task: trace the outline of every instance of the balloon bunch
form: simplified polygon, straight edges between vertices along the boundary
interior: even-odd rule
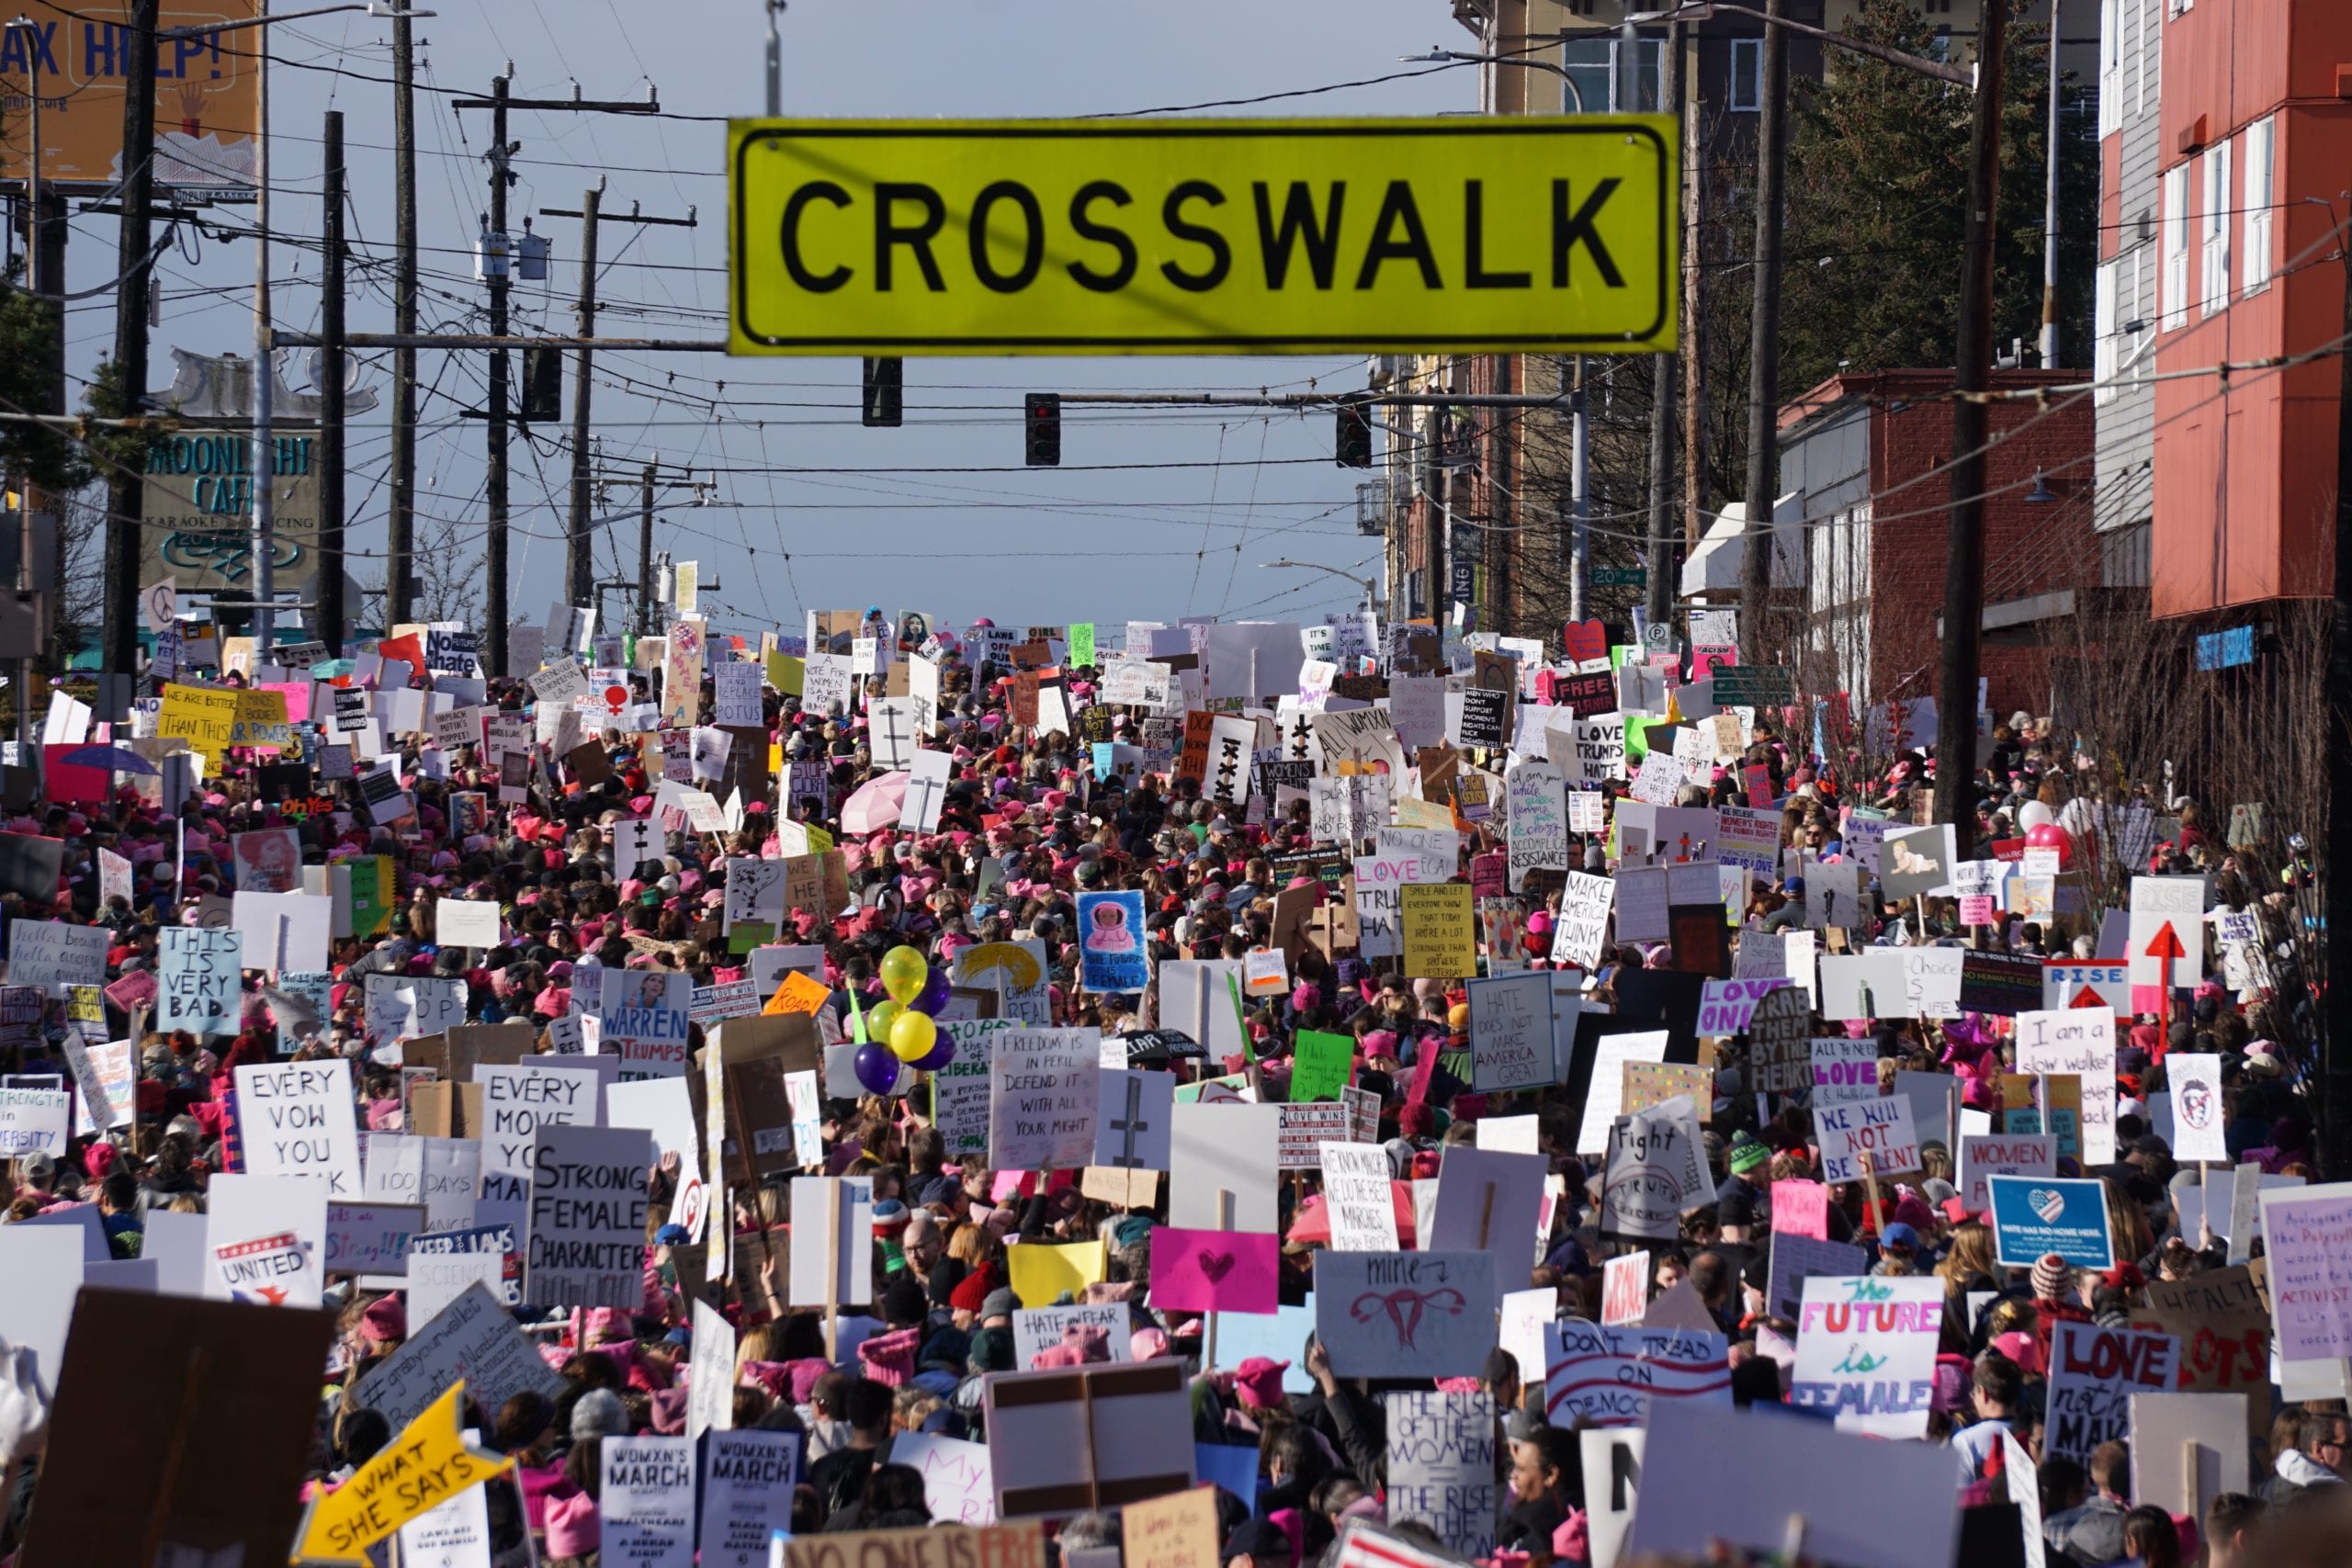
[[[2061,870],[2070,869],[2073,853],[2071,836],[2057,821],[2050,807],[2039,799],[2024,802],[2018,810],[2018,823],[2025,831],[2025,842],[2030,848],[2058,850]]]
[[[853,1064],[859,1081],[870,1093],[888,1094],[897,1086],[903,1067],[934,1072],[954,1059],[954,1042],[938,1032],[933,1016],[950,998],[951,981],[945,970],[930,965],[917,948],[901,944],[884,954],[878,974],[888,998],[865,1016],[868,1043],[859,1048]]]

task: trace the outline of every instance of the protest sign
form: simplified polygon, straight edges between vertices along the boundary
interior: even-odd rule
[[[1279,1306],[1279,1245],[1275,1234],[1157,1226],[1152,1233],[1151,1302],[1156,1309],[1181,1312],[1234,1312],[1270,1314]]]
[[[1577,1434],[1587,1521],[1589,1568],[1616,1568],[1634,1514],[1647,1434],[1640,1429],[1589,1429]]]
[[[2060,1011],[2036,1010],[2017,1014],[2015,1064],[2019,1074],[2073,1074],[2081,1077],[2081,1157],[2086,1167],[2110,1165],[2116,1158],[2116,1021],[2113,1013],[2097,1008],[2072,1008]]]
[[[1560,770],[1546,763],[1523,762],[1505,776],[1508,831],[1509,883],[1513,893],[1524,890],[1528,872],[1542,869],[1566,870],[1569,866],[1566,779]]]
[[[1480,1091],[1513,1089],[1551,1083],[1555,1076],[1548,975],[1528,972],[1468,981],[1473,1088]]]
[[[1281,1228],[1277,1204],[1277,1142],[1280,1122],[1279,1106],[1233,1103],[1178,1103],[1171,1108],[1171,1158],[1168,1223],[1181,1227],[1273,1232]]]
[[[1143,896],[1140,892],[1106,892],[1077,895],[1077,924],[1080,933],[1081,988],[1093,993],[1140,992],[1148,985],[1149,970],[1146,943]]]
[[[1670,1043],[1669,1032],[1662,1030],[1607,1033],[1599,1037],[1578,1131],[1577,1147],[1578,1153],[1605,1154],[1609,1132],[1622,1111],[1624,1064],[1631,1062],[1661,1062]]]
[[[39,1153],[60,1158],[66,1154],[71,1136],[71,1096],[63,1090],[24,1088],[0,1088],[0,1157],[17,1158]]]
[[[1910,1100],[1897,1096],[1815,1108],[1815,1122],[1821,1148],[1823,1179],[1831,1183],[1862,1180],[1862,1156],[1870,1156],[1872,1173],[1882,1179],[1919,1169],[1918,1142]]]
[[[986,1381],[983,1405],[998,1517],[1007,1519],[1045,1515],[1062,1516],[1101,1506],[1112,1497],[1125,1504],[1192,1489],[1194,1475],[1188,1382],[1182,1362],[1160,1359],[1130,1364],[990,1375]]]
[[[1748,1047],[1749,1088],[1754,1093],[1788,1094],[1812,1087],[1810,1003],[1804,992],[1793,987],[1770,993],[1756,1003],[1750,1016]]]
[[[2130,1394],[2127,1430],[2132,1454],[2142,1457],[2133,1467],[2132,1498],[2136,1505],[2153,1505],[2174,1516],[2203,1521],[2215,1496],[2224,1493],[2248,1493],[2250,1475],[2247,1438],[2247,1394],[2133,1392]]]
[[[789,1187],[793,1213],[798,1217],[794,1233],[801,1244],[792,1247],[787,1291],[788,1303],[794,1306],[830,1307],[865,1302],[871,1294],[871,1258],[873,1238],[873,1182],[865,1179],[794,1177]]]
[[[1345,1142],[1352,1136],[1353,1118],[1350,1107],[1340,1102],[1283,1103],[1277,1106],[1277,1170],[1313,1169],[1319,1161],[1321,1146],[1328,1142]]]
[[[1496,1425],[1493,1397],[1487,1393],[1389,1392],[1383,1394],[1386,1443],[1386,1517],[1392,1520],[1415,1519],[1430,1526],[1450,1549],[1469,1558],[1483,1558],[1493,1552],[1499,1495],[1496,1480]]]
[[[323,1269],[326,1274],[404,1276],[409,1261],[408,1246],[413,1235],[423,1228],[425,1212],[422,1204],[348,1203],[331,1202],[327,1208]]]
[[[362,1175],[349,1062],[338,1059],[277,1066],[239,1066],[235,1070],[239,1123],[246,1170],[258,1175],[314,1176],[322,1179],[332,1198],[356,1201],[361,1193]]]
[[[526,1301],[539,1306],[632,1308],[643,1300],[642,1270],[649,1199],[646,1186],[653,1157],[652,1139],[640,1129],[541,1123],[534,1132],[526,1267]]]
[[[1035,1521],[978,1529],[942,1524],[920,1529],[831,1532],[793,1538],[776,1542],[781,1551],[764,1561],[786,1568],[863,1568],[888,1563],[892,1568],[1046,1568],[1042,1529]]]
[[[1013,1315],[1014,1365],[1027,1369],[1037,1353],[1062,1344],[1080,1344],[1099,1334],[1106,1346],[1109,1360],[1126,1361],[1135,1359],[1130,1340],[1128,1306],[1125,1302],[1095,1303],[1017,1309]]]
[[[600,1052],[619,1055],[623,1064],[619,1076],[624,1080],[684,1075],[694,984],[692,975],[682,971],[611,967],[603,969],[596,1015]]]
[[[8,983],[50,987],[70,985],[103,986],[107,981],[107,954],[111,936],[109,928],[17,919],[10,920],[8,931]]]
[[[1695,1402],[1729,1408],[1732,1403],[1727,1338],[1724,1335],[1670,1328],[1608,1327],[1580,1319],[1564,1319],[1547,1326],[1544,1402],[1547,1421],[1553,1426],[1634,1427],[1655,1424],[1657,1400],[1675,1404]]]
[[[457,1495],[506,1470],[510,1461],[467,1442],[458,1426],[467,1391],[463,1381],[456,1382],[334,1491],[314,1493],[294,1540],[293,1561],[364,1562],[366,1550]]]
[[[1879,1052],[1875,1039],[1841,1036],[1815,1037],[1809,1045],[1813,1066],[1813,1105],[1817,1108],[1857,1100],[1880,1099]]]
[[[1107,1067],[1100,1068],[1099,1105],[1091,1165],[1124,1170],[1166,1170],[1170,1163],[1171,1122],[1175,1081],[1169,1073]]]
[[[601,1526],[601,1560],[639,1568],[693,1568],[695,1519],[695,1460],[694,1443],[684,1436],[605,1436],[602,1441],[598,1511]]]
[[[2045,1255],[2055,1254],[2074,1267],[2104,1269],[2114,1267],[2104,1181],[1991,1175],[1985,1178],[1996,1236],[1996,1260],[2007,1268],[2030,1268]]]
[[[234,1034],[241,1026],[239,997],[242,941],[236,931],[168,925],[161,931],[159,1006],[154,1027],[160,1031],[185,1029],[198,1034]]]
[[[1696,1033],[1720,1037],[1747,1031],[1758,1002],[1766,996],[1791,984],[1783,977],[1765,977],[1746,979],[1709,980],[1702,986]]]
[[[392,1354],[371,1364],[362,1404],[381,1413],[394,1428],[404,1426],[458,1378],[463,1377],[485,1406],[499,1405],[517,1392],[537,1392],[552,1399],[566,1386],[560,1373],[548,1366],[489,1288],[468,1288],[431,1320],[411,1321],[411,1337]]]
[[[699,1562],[706,1568],[767,1568],[775,1538],[790,1535],[793,1484],[798,1466],[801,1435],[795,1432],[713,1430],[704,1449],[699,1517]],[[670,1439],[684,1442],[690,1460],[694,1438]],[[605,1552],[615,1551],[608,1536]],[[904,1462],[894,1449],[893,1462]]]
[[[1651,1252],[1645,1249],[1607,1258],[1604,1262],[1600,1322],[1606,1326],[1639,1325],[1648,1303],[1648,1284],[1651,1275]]]
[[[2259,1199],[2269,1294],[2276,1325],[2278,1355],[2284,1360],[2337,1359],[2352,1355],[2352,1183],[2334,1183],[2261,1191]]]
[[[1959,1186],[1965,1208],[1972,1215],[1984,1213],[1992,1201],[1985,1179],[1994,1175],[2049,1177],[2055,1174],[2056,1142],[2046,1136],[1996,1134],[1965,1135],[1960,1139]]]
[[[1088,1164],[1094,1149],[1101,1090],[1098,1030],[1008,1030],[992,1035],[989,1153],[997,1168],[1037,1170],[1053,1167],[1074,1168]]]
[[[1330,1249],[1363,1253],[1395,1252],[1399,1245],[1387,1150],[1379,1145],[1326,1142],[1320,1150],[1324,1201],[1329,1225]]]
[[[914,1468],[923,1478],[925,1500],[933,1520],[942,1525],[984,1526],[995,1523],[994,1494],[987,1444],[922,1432],[904,1432],[894,1437],[890,1462]]]
[[[1477,930],[1472,889],[1465,883],[1409,884],[1397,890],[1405,974],[1439,978],[1465,978],[1477,974]]]
[[[1770,1237],[1770,1258],[1767,1288],[1767,1309],[1771,1314],[1799,1321],[1805,1281],[1817,1278],[1841,1278],[1862,1274],[1868,1267],[1868,1257],[1862,1247],[1799,1233],[1776,1230]],[[1776,1202],[1774,1216],[1776,1224],[1781,1216]]]
[[[2135,1392],[2163,1393],[2174,1387],[2179,1346],[2172,1335],[2063,1320],[2055,1325],[2052,1344],[2043,1450],[2045,1457],[2067,1458],[2086,1465],[2092,1450],[2103,1443],[2126,1438],[2129,1428],[2131,1398]]]
[[[1627,1062],[1623,1065],[1622,1111],[1629,1115],[1677,1098],[1690,1100],[1701,1123],[1711,1122],[1714,1098],[1714,1074],[1712,1068],[1682,1064]]]
[[[2188,1392],[2243,1393],[2248,1397],[2248,1430],[2257,1434],[2268,1428],[2271,1322],[2268,1310],[2246,1267],[2241,1265],[2199,1272],[2181,1280],[2151,1280],[2148,1288],[2149,1312],[2162,1329],[2175,1337],[2181,1347],[2179,1388]]]
[[[1611,1129],[1599,1220],[1601,1234],[1638,1239],[1676,1240],[1683,1211],[1705,1201],[1713,1193],[1697,1125],[1687,1102],[1673,1101],[1619,1119]]]
[[[1204,1487],[1127,1506],[1120,1513],[1122,1568],[1220,1568],[1220,1522],[1216,1491]]]
[[[1304,1029],[1298,1032],[1295,1044],[1289,1098],[1293,1102],[1337,1100],[1351,1078],[1356,1043],[1352,1036]]]
[[[1804,1280],[1791,1403],[1797,1407],[1833,1412],[1838,1427],[1884,1438],[1925,1438],[1932,1401],[1936,1356],[1944,1303],[1943,1280],[1933,1278],[1809,1278]]]
[[[1475,1374],[1496,1343],[1497,1273],[1494,1254],[1465,1252],[1371,1253],[1323,1251],[1315,1257],[1317,1332],[1339,1376],[1440,1377]]]
[[[2229,1163],[2232,1157],[2224,1138],[2221,1057],[2218,1054],[2173,1051],[2165,1055],[2165,1072],[2172,1095],[2174,1134],[2170,1141],[2175,1158],[2185,1165],[2202,1162]]]
[[[486,1486],[470,1486],[400,1525],[396,1536],[401,1568],[481,1568],[492,1560]]]
[[[1570,871],[1556,919],[1551,958],[1555,964],[1567,963],[1589,971],[1598,968],[1617,888],[1615,879]]]

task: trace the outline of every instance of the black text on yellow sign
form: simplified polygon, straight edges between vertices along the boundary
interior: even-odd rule
[[[1670,118],[1591,117],[1341,121],[924,122],[737,120],[730,127],[730,349],[737,354],[940,355],[1482,351],[1650,352],[1676,345],[1677,130]]]

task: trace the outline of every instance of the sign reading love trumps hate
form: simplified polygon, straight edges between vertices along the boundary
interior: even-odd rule
[[[1317,1254],[1315,1268],[1316,1331],[1338,1376],[1475,1376],[1496,1343],[1498,1301],[1494,1255],[1481,1252],[1323,1252]]]

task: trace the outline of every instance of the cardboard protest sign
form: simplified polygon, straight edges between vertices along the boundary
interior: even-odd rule
[[[1959,1186],[1967,1212],[1981,1214],[1990,1206],[1991,1199],[1985,1178],[1996,1175],[2048,1177],[2055,1174],[2056,1141],[2046,1136],[1996,1134],[1964,1135],[1960,1141]]]
[[[1021,1303],[1031,1308],[1050,1305],[1064,1293],[1083,1297],[1087,1286],[1105,1279],[1105,1244],[1099,1241],[1050,1245],[1029,1242],[1007,1248],[1007,1280]]]
[[[1719,1541],[1742,1553],[1779,1552],[1786,1547],[1792,1517],[1805,1520],[1804,1556],[1824,1563],[1870,1563],[1874,1568],[1952,1568],[1959,1534],[1959,1511],[1951,1451],[1925,1444],[1885,1442],[1772,1413],[1706,1408],[1667,1400],[1653,1408],[1646,1441],[1674,1460],[1645,1466],[1639,1499],[1622,1552],[1632,1560],[1653,1552],[1675,1561],[1705,1561]]]
[[[1919,1169],[1918,1140],[1910,1102],[1900,1096],[1815,1107],[1815,1122],[1821,1147],[1823,1179],[1834,1183],[1862,1180],[1862,1156],[1869,1156],[1873,1172],[1880,1179]]]
[[[646,1186],[653,1157],[652,1140],[643,1130],[544,1123],[536,1129],[532,1154],[526,1269],[526,1301],[539,1306],[632,1308],[643,1301],[643,1251],[650,1201]]]
[[[1378,1144],[1327,1143],[1320,1149],[1325,1207],[1329,1224],[1329,1247],[1334,1251],[1395,1252],[1399,1247],[1389,1156]]]
[[[161,932],[159,1006],[154,1026],[159,1032],[184,1029],[198,1034],[234,1034],[241,1026],[240,987],[242,940],[236,931],[200,927],[165,926]]]
[[[2132,1498],[2135,1504],[2156,1506],[2174,1515],[2202,1521],[2214,1497],[2222,1493],[2247,1493],[2250,1480],[2247,1441],[2247,1397],[2245,1393],[2132,1393],[2129,1395],[2128,1440],[2134,1457]]]
[[[1398,892],[1404,972],[1414,976],[1440,978],[1465,978],[1476,974],[1477,931],[1472,888],[1462,883],[1406,885]]]
[[[790,1432],[715,1430],[705,1446],[698,1527],[700,1562],[707,1568],[765,1568],[771,1560],[772,1541],[779,1535],[790,1535],[793,1483],[798,1466],[801,1434]],[[694,1438],[673,1439],[684,1443],[691,1461]],[[691,1500],[691,1484],[682,1494]]]
[[[1201,1486],[1191,1491],[1134,1504],[1121,1510],[1122,1568],[1219,1568],[1221,1541],[1216,1492]]]
[[[1616,1568],[1634,1510],[1646,1438],[1642,1429],[1607,1428],[1587,1430],[1577,1433],[1586,1511],[1590,1568]]]
[[[1152,1233],[1151,1301],[1155,1309],[1182,1312],[1237,1312],[1267,1314],[1279,1306],[1279,1244],[1274,1234],[1158,1227]]]
[[[319,1369],[335,1335],[334,1313],[311,1310],[276,1310],[121,1291],[92,1290],[82,1298],[60,1363],[53,1354],[40,1369],[45,1387],[71,1386],[74,1394],[53,1406],[40,1469],[41,1506],[27,1517],[21,1557],[28,1563],[151,1562],[156,1541],[207,1560],[258,1564],[283,1561],[297,1529],[319,1397]]]
[[[989,1450],[985,1443],[963,1440],[929,1433],[910,1432],[897,1434],[892,1442],[891,1462],[914,1468],[923,1478],[926,1503],[936,1525],[984,1526],[995,1523],[995,1504]]]
[[[1281,1108],[1272,1105],[1179,1103],[1173,1105],[1169,1223],[1181,1227],[1276,1232],[1280,1227],[1277,1201],[1277,1147]]]
[[[36,986],[45,988],[67,985],[102,985],[106,983],[106,956],[111,937],[108,928],[17,919],[10,920],[8,933],[8,976],[10,984]]]
[[[2259,1199],[2268,1286],[2280,1359],[2290,1361],[2341,1359],[2352,1354],[2352,1182],[2260,1191]]]
[[[684,1436],[606,1436],[601,1443],[601,1487],[598,1498],[603,1557],[618,1563],[643,1564],[647,1568],[691,1568],[694,1559],[696,1465],[694,1443]]]
[[[1441,1166],[1437,1195],[1426,1234],[1419,1239],[1423,1249],[1476,1250],[1532,1248],[1538,1231],[1549,1164],[1548,1156],[1454,1145],[1447,1150]]]
[[[1389,1392],[1383,1394],[1386,1443],[1387,1517],[1417,1519],[1430,1526],[1450,1549],[1470,1558],[1483,1558],[1493,1552],[1499,1492],[1496,1480],[1496,1426],[1493,1396],[1486,1393]]]
[[[488,1287],[469,1288],[429,1321],[411,1323],[411,1337],[391,1355],[373,1363],[366,1380],[361,1404],[380,1412],[396,1430],[413,1419],[461,1376],[486,1409],[500,1404],[516,1393],[537,1392],[552,1399],[566,1387],[562,1376],[548,1365]],[[315,1404],[317,1379],[312,1372],[311,1396]]]
[[[2074,1267],[2104,1269],[2114,1267],[2104,1181],[1992,1175],[1986,1178],[1997,1261],[2008,1268],[2030,1268],[2045,1255],[2055,1254]]]
[[[1097,1030],[1005,1030],[992,1036],[989,1154],[998,1168],[1037,1170],[1054,1167],[1071,1168],[1088,1165],[1093,1152],[1100,1100],[1100,1055]]]
[[[1445,1376],[1474,1374],[1496,1344],[1497,1261],[1491,1253],[1453,1252],[1373,1253],[1324,1251],[1315,1257],[1317,1330],[1338,1376]]]
[[[2113,1013],[2096,1008],[2072,1008],[2062,1011],[2032,1010],[2017,1014],[2015,1064],[2019,1074],[2077,1074],[2081,1080],[2081,1156],[2086,1168],[2111,1164],[2116,1159],[2116,1021]]]
[[[296,1562],[366,1562],[367,1549],[455,1495],[504,1472],[511,1461],[467,1443],[459,1428],[459,1415],[467,1388],[458,1381],[372,1458],[363,1462],[339,1488],[313,1495],[296,1536]]]
[[[1671,1102],[1620,1119],[1611,1128],[1603,1180],[1599,1224],[1602,1235],[1638,1239],[1677,1240],[1683,1211],[1711,1200],[1713,1190],[1696,1122],[1686,1100]]]
[[[312,1306],[320,1303],[323,1288],[322,1261],[325,1248],[327,1183],[312,1178],[225,1173],[212,1178],[208,1188],[207,1247],[213,1261],[206,1292],[214,1298],[250,1302],[273,1306]]]
[[[1577,1134],[1578,1153],[1605,1154],[1608,1134],[1622,1111],[1623,1065],[1630,1062],[1663,1062],[1671,1038],[1667,1030],[1607,1033],[1599,1037]]]
[[[1054,1516],[1128,1504],[1192,1489],[1194,1475],[1188,1383],[1182,1362],[1164,1359],[1129,1364],[992,1375],[986,1380],[983,1404],[998,1517],[1006,1519]]]
[[[2165,1393],[2174,1388],[2179,1345],[2171,1335],[2063,1320],[2056,1325],[2051,1349],[2044,1454],[2086,1463],[2092,1450],[2103,1443],[2127,1437],[2132,1396],[2136,1393]],[[2242,1411],[2237,1430],[2244,1434]]]
[[[2267,1306],[2245,1265],[2201,1271],[2182,1281],[2151,1280],[2148,1287],[2149,1313],[2182,1346],[2179,1388],[2193,1393],[2244,1393],[2247,1397],[2248,1431],[2259,1434],[2268,1427],[2271,1322]]]
[[[247,1172],[258,1175],[314,1176],[325,1181],[331,1198],[356,1201],[361,1194],[362,1174],[349,1061],[334,1059],[280,1065],[240,1066],[235,1069],[239,1125]]]
[[[1579,1319],[1565,1319],[1547,1326],[1544,1412],[1551,1426],[1566,1427],[1581,1421],[1593,1427],[1655,1427],[1657,1411],[1667,1405],[1694,1403],[1718,1406],[1727,1415],[1732,1403],[1727,1337],[1672,1328],[1607,1327]]]
[[[1552,1032],[1549,976],[1538,971],[1470,980],[1466,987],[1470,1010],[1470,1040],[1475,1089],[1481,1091],[1513,1089],[1552,1083],[1555,1078],[1555,1056]]]
[[[1169,1073],[1124,1068],[1102,1067],[1094,1147],[1090,1165],[1125,1170],[1166,1170],[1171,1159],[1171,1125],[1175,1081]]]
[[[322,1267],[327,1275],[405,1276],[408,1267],[410,1240],[424,1226],[425,1212],[422,1204],[348,1203],[330,1202]]]
[[[1804,1280],[1791,1404],[1801,1407],[1834,1412],[1838,1427],[1886,1438],[1925,1438],[1933,1394],[1935,1360],[1944,1303],[1943,1281],[1933,1278],[1812,1278]]]
[[[66,1154],[72,1133],[72,1097],[61,1089],[0,1088],[0,1157],[15,1158],[37,1153],[61,1157]]]
[[[1803,989],[1785,987],[1758,999],[1751,1010],[1748,1032],[1748,1083],[1752,1093],[1786,1094],[1811,1088],[1813,1080],[1810,1004]]]
[[[869,1296],[873,1235],[873,1183],[865,1179],[794,1177],[790,1189],[796,1244],[792,1248],[786,1300],[793,1306],[827,1307],[863,1302]]]

